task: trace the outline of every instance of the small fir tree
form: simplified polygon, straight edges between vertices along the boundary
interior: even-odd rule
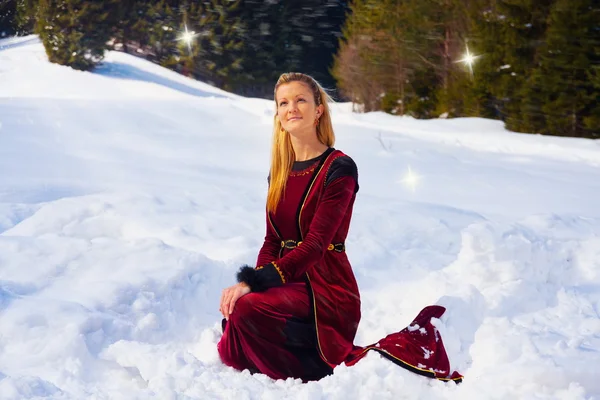
[[[40,0],[37,17],[36,30],[43,43],[50,61],[63,65],[67,65],[79,70],[91,70],[103,58],[107,42],[111,37],[111,28],[109,20],[110,10],[114,6],[114,2],[89,2],[81,0]]]

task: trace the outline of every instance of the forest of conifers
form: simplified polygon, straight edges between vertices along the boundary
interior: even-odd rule
[[[245,96],[271,97],[274,84],[280,73],[293,70],[310,74],[333,92],[338,100],[352,101],[359,112],[381,110],[393,114],[425,118],[478,116],[503,120],[507,128],[513,131],[577,137],[600,138],[600,6],[597,0],[312,0],[293,1],[273,0],[172,0],[150,1],[117,0],[95,1],[71,0],[0,0],[0,36],[37,33],[43,42],[50,61],[84,70],[92,70],[108,49],[124,51],[141,56],[186,75]],[[179,39],[186,28],[195,33],[191,44]]]

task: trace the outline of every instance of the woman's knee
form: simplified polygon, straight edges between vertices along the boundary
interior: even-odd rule
[[[236,301],[233,312],[230,316],[229,321],[235,325],[241,322],[245,322],[246,323],[258,316],[261,312],[258,310],[259,300],[259,293],[250,293],[241,297]]]

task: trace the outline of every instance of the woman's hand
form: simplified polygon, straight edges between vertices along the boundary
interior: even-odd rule
[[[242,282],[237,284],[223,290],[221,298],[219,311],[223,314],[224,317],[228,320],[231,313],[233,312],[235,304],[239,298],[251,292],[250,287]]]

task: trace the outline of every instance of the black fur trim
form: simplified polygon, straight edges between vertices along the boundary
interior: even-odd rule
[[[237,281],[246,283],[250,288],[252,292],[261,292],[266,290],[271,287],[279,286],[283,284],[279,273],[273,264],[269,263],[260,269],[255,269],[247,265],[242,266],[237,274]]]
[[[253,268],[247,265],[243,265],[240,269],[237,274],[237,281],[241,283],[246,283],[252,290],[256,283],[256,278],[257,280],[256,273],[257,271]]]

